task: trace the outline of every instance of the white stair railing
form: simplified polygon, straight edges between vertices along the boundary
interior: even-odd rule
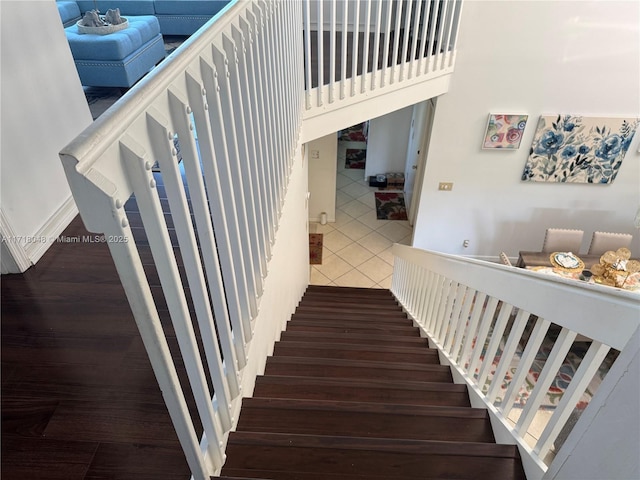
[[[305,119],[350,106],[361,101],[406,89],[452,73],[454,68],[460,17],[463,0],[303,0],[304,10],[305,80],[306,86]],[[434,90],[439,94],[445,92]]]
[[[258,320],[274,323],[273,331],[279,331],[301,297],[308,280],[303,208],[306,180],[303,175],[299,137],[304,96],[303,70],[302,8],[299,2],[260,1],[231,3],[61,152],[64,168],[85,225],[91,232],[104,233],[170,414],[194,478],[203,480],[218,472],[224,461],[225,441],[238,413],[243,386],[250,386],[275,334],[253,339]],[[289,244],[279,255],[298,267],[273,258],[278,230],[283,222],[298,225],[298,237],[280,240]],[[276,275],[288,279],[278,285],[281,291],[269,293],[274,300],[259,314],[267,283]],[[285,213],[293,169],[300,178],[289,207],[300,219],[291,220]],[[176,358],[181,358],[189,385],[180,384]],[[131,225],[132,197],[143,225]],[[180,351],[171,350],[167,337],[176,336]],[[197,412],[189,412],[187,398],[194,398]],[[284,273],[272,271],[275,260]],[[156,288],[151,278],[158,278],[161,289]]]
[[[566,422],[582,410],[574,410],[596,374],[601,375],[609,368],[603,383],[578,419],[598,411],[606,401],[605,385],[614,386],[624,377],[626,366],[610,362],[617,357],[633,358],[637,345],[631,341],[640,324],[640,298],[637,293],[545,275],[521,269],[450,255],[429,252],[397,244],[392,248],[395,258],[392,291],[407,312],[439,351],[444,362],[451,365],[455,380],[468,385],[473,406],[486,407],[491,417],[497,442],[518,444],[528,480],[541,479],[548,470],[551,459],[563,448],[575,449],[578,439],[565,437],[572,426]],[[563,375],[560,369],[569,351],[581,360],[555,408],[540,416],[539,409],[555,377]],[[550,350],[537,376],[528,374],[542,345]],[[532,423],[548,417],[539,428],[539,433],[533,432]],[[584,348],[574,348],[578,334]],[[630,438],[637,438],[636,428],[631,427]],[[530,391],[528,395],[518,395],[524,390]]]

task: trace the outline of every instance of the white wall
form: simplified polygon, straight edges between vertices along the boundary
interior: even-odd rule
[[[580,228],[586,231],[582,251],[587,249],[591,232],[597,230],[634,233],[632,252],[640,256],[640,232],[632,226],[640,201],[640,133],[636,135],[617,177],[611,185],[553,184],[519,181],[540,114],[566,113],[590,116],[640,116],[640,3],[621,1],[566,1],[558,2],[524,1],[466,1],[463,9],[457,60],[449,92],[438,99],[414,241],[414,246],[451,253],[495,257],[502,249],[514,258],[520,250],[540,250],[546,227]],[[489,113],[527,113],[530,117],[520,149],[516,151],[481,150],[480,146]],[[438,192],[437,185],[441,181],[455,182],[452,192]],[[470,239],[470,248],[462,248],[463,239]]]
[[[280,338],[281,331],[285,329],[286,323],[291,317],[307,287],[309,278],[307,212],[305,207],[307,188],[307,166],[301,159],[302,155],[299,148],[296,153],[278,229],[272,251],[272,257],[269,262],[267,275],[265,279],[263,295],[260,299],[259,312],[253,323],[255,330],[249,349],[249,361],[242,374],[242,397],[251,396],[255,385],[256,375],[263,374],[267,356],[273,353],[274,342]]]
[[[337,134],[334,133],[313,141],[306,144],[306,152],[308,163],[309,180],[308,181],[310,197],[309,198],[309,221],[319,222],[321,212],[326,212],[328,221],[335,222],[336,196],[337,154]],[[316,154],[318,158],[313,158]]]
[[[62,147],[83,130],[92,120],[72,58],[54,0],[38,1],[4,1],[0,2],[1,60],[1,183],[2,232],[7,238],[10,252],[22,270],[38,260],[50,243],[51,239],[59,235],[77,213],[58,154]],[[45,237],[34,241],[23,238],[29,236]],[[3,260],[3,274],[8,272],[7,263]],[[3,247],[3,254],[9,254]]]
[[[370,176],[382,173],[395,172],[404,172],[413,111],[413,106],[410,106],[370,120],[365,171],[365,176]]]

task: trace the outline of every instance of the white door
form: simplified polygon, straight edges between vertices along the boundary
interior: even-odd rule
[[[428,144],[427,140],[430,129],[430,122],[427,124],[431,109],[431,99],[414,105],[405,168],[405,180],[404,191],[405,201],[408,211],[408,218],[411,225],[413,225],[416,214],[419,197],[419,192],[414,191],[416,177],[421,178],[422,174],[426,148]]]

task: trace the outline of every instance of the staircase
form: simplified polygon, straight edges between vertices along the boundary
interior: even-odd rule
[[[251,478],[292,480],[377,479],[381,480],[462,478],[485,479],[526,479],[516,445],[496,445],[486,409],[471,408],[466,386],[453,383],[450,369],[439,364],[437,350],[431,349],[387,290],[310,286],[267,362],[264,375],[257,378],[253,398],[244,398],[236,431],[230,433],[221,479]]]

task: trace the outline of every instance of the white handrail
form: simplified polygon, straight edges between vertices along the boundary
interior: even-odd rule
[[[517,443],[528,479],[540,479],[548,469],[545,458],[607,354],[613,349],[623,351],[640,326],[640,299],[637,293],[540,274],[530,271],[456,256],[424,251],[397,244],[393,248],[395,259],[392,291],[407,312],[422,329],[450,365],[457,381],[467,383],[474,402],[481,402],[495,419],[496,437],[500,443]],[[578,334],[587,337],[591,343],[554,413],[533,445],[525,439],[542,401]],[[510,417],[516,397],[543,342],[553,346],[524,405],[519,405],[519,418]],[[511,379],[504,376],[518,349],[520,359]],[[498,391],[506,388],[503,399],[497,401]],[[492,364],[498,356],[498,349],[501,353],[497,366]],[[524,336],[529,321],[532,329]],[[560,331],[556,334],[549,336],[550,329]],[[607,392],[598,391],[596,395],[605,396]],[[617,369],[616,374],[624,374],[624,369]]]

